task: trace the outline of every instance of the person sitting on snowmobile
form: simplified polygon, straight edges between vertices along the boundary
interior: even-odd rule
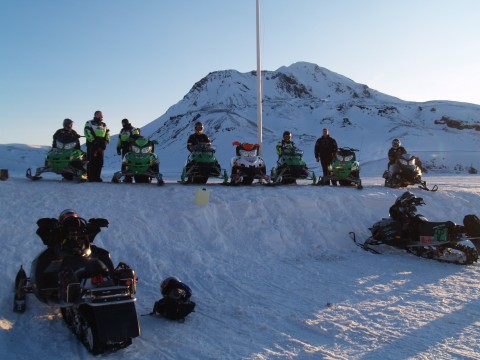
[[[387,165],[387,169],[390,175],[390,177],[397,173],[398,172],[398,168],[396,164],[397,160],[403,155],[407,153],[406,149],[402,146],[401,147],[401,143],[399,139],[395,138],[392,142],[392,147],[389,149],[388,154],[388,159],[389,161]],[[388,178],[387,181],[389,180]]]
[[[190,313],[194,310],[196,303],[190,300],[192,292],[189,286],[185,284],[175,277],[169,277],[162,281],[160,288],[163,298],[155,302],[153,310],[151,314],[154,315],[160,315],[172,320],[182,320]]]
[[[287,131],[284,131],[282,140],[279,141],[276,145],[276,151],[278,156],[280,157],[284,151],[284,150],[291,149],[295,149],[296,147],[295,143],[291,140],[292,136],[291,132]]]
[[[70,118],[63,119],[63,128],[59,129],[54,133],[53,138],[52,148],[58,148],[57,141],[64,144],[75,142],[76,143],[75,148],[80,150],[80,144],[79,140],[80,136],[73,128],[73,122]]]
[[[190,135],[187,141],[187,148],[191,153],[193,150],[194,146],[200,143],[212,144],[211,143],[211,141],[208,135],[204,134],[203,131],[204,128],[202,123],[200,122],[196,122],[194,127],[195,131],[195,133]]]
[[[122,128],[120,131],[117,144],[117,154],[122,156],[122,159],[130,150],[131,138],[135,135],[140,135],[140,129],[134,128],[131,124],[128,119],[122,119]]]

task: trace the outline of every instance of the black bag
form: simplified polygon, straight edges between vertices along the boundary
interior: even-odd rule
[[[157,314],[169,319],[174,320],[182,320],[189,314],[194,311],[195,306],[195,302],[188,300],[185,301],[172,299],[172,298],[165,297],[154,303],[153,314],[157,315]]]
[[[465,228],[468,235],[474,237],[480,237],[480,220],[477,216],[473,214],[470,214],[465,216],[463,221],[464,225]]]

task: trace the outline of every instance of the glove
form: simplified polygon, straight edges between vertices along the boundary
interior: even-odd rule
[[[117,149],[117,154],[120,155],[121,155],[121,149]]]

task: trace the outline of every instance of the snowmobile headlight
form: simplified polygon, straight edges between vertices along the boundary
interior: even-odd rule
[[[404,159],[399,159],[400,164],[405,166],[408,165],[408,161]]]
[[[131,148],[133,152],[139,154],[141,151],[141,149],[137,146],[132,146]]]
[[[415,159],[413,158],[410,160],[409,160],[408,164],[414,166],[415,164]]]
[[[63,145],[65,146],[63,148],[67,150],[75,148],[76,144],[75,142],[71,142]]]
[[[342,155],[338,154],[336,156],[337,160],[341,162],[342,160],[343,162],[343,158],[344,159]]]
[[[246,157],[252,157],[256,156],[256,151],[252,151],[240,150],[240,155]]]
[[[352,160],[353,159],[353,155],[347,155],[349,156],[345,156],[344,161],[348,162]]]
[[[152,147],[150,146],[149,146],[142,148],[141,151],[142,154],[147,154],[152,152]]]

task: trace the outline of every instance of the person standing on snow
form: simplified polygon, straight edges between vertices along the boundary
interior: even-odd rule
[[[59,129],[54,133],[53,138],[52,148],[59,148],[57,142],[64,144],[75,142],[76,143],[75,148],[80,150],[80,144],[79,140],[80,136],[73,128],[73,121],[67,117],[63,122],[63,128]]]
[[[324,127],[323,131],[322,136],[318,138],[315,144],[314,153],[316,162],[321,162],[323,173],[324,177],[328,175],[328,167],[333,161],[337,152],[338,148],[336,140],[334,138],[330,137],[328,129]],[[336,185],[336,182],[333,182],[333,185]]]
[[[202,123],[200,122],[196,122],[194,127],[195,131],[195,133],[190,135],[187,141],[187,148],[191,153],[193,150],[194,146],[200,143],[212,144],[211,143],[211,141],[208,135],[204,134],[203,131],[204,128]]]
[[[122,128],[119,134],[117,145],[117,154],[122,156],[122,159],[126,154],[126,153],[130,151],[130,140],[133,135],[140,135],[140,128],[134,128],[131,124],[128,119],[122,119]]]
[[[87,161],[88,159],[87,169],[88,181],[93,182],[102,182],[101,173],[104,161],[104,152],[110,140],[110,135],[109,130],[103,121],[103,115],[101,111],[97,110],[94,114],[94,118],[86,122],[84,129],[84,133],[87,141],[86,143],[87,147]]]

